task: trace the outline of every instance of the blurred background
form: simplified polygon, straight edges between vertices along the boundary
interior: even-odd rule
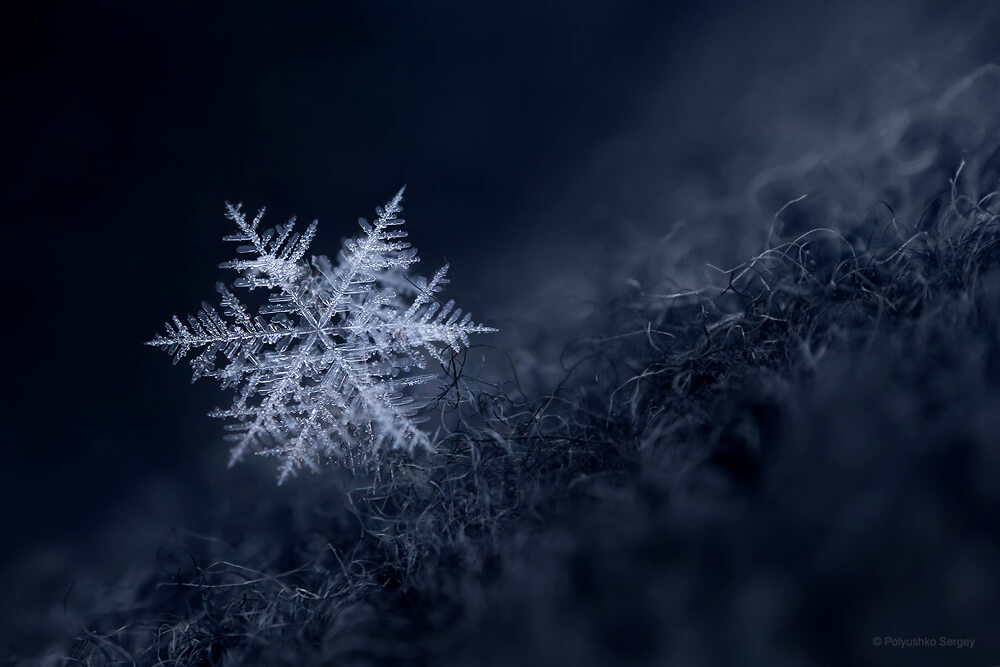
[[[222,203],[241,200],[250,210],[267,205],[272,224],[293,216],[321,221],[313,252],[335,254],[342,238],[405,183],[408,227],[428,272],[450,260],[453,296],[481,320],[503,328],[494,341],[529,372],[547,365],[601,296],[624,285],[631,258],[680,224],[715,225],[720,244],[684,269],[693,282],[705,261],[723,262],[763,243],[759,229],[706,215],[718,202],[744,199],[754,175],[803,155],[832,152],[853,134],[934,95],[982,63],[1000,61],[997,9],[988,2],[838,2],[763,0],[751,3],[655,2],[330,2],[307,9],[292,3],[167,4],[102,2],[9,7],[2,23],[3,156],[2,207],[9,269],[4,320],[6,397],[0,481],[4,543],[0,558],[10,578],[25,581],[47,567],[64,586],[89,562],[122,557],[123,545],[107,546],[105,531],[160,530],[197,503],[199,485],[245,485],[249,472],[225,472],[220,424],[204,416],[220,399],[215,385],[188,385],[187,367],[172,368],[164,354],[143,345],[170,315],[193,312],[223,275],[216,265],[229,257]],[[775,206],[755,201],[767,217]]]

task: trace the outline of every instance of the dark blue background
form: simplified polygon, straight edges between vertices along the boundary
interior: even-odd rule
[[[354,223],[407,182],[409,228],[430,270],[451,259],[455,296],[488,322],[503,321],[501,344],[515,345],[532,326],[558,343],[566,323],[539,319],[539,285],[558,279],[570,286],[601,279],[607,267],[588,265],[591,249],[617,247],[626,227],[655,233],[684,212],[683,192],[732,192],[754,169],[834,141],[837,132],[929,92],[974,66],[996,57],[996,14],[984,4],[766,2],[749,3],[657,2],[329,3],[307,10],[293,3],[186,6],[164,3],[52,5],[8,9],[3,24],[3,209],[7,282],[4,296],[5,418],[0,484],[7,557],[29,543],[71,541],[107,520],[106,510],[158,478],[180,487],[208,454],[224,460],[218,424],[203,415],[219,399],[212,385],[188,387],[185,368],[171,368],[163,354],[142,346],[172,313],[188,313],[211,294],[224,258],[222,202],[242,199],[251,209],[267,204],[275,222],[294,214],[322,222],[313,250],[332,254]],[[557,299],[571,304],[578,296],[568,287]]]

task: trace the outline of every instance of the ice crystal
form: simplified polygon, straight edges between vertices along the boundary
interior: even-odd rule
[[[360,218],[361,234],[345,241],[336,263],[323,256],[304,259],[318,224],[314,221],[301,233],[294,232],[294,218],[286,224],[259,232],[263,209],[248,221],[240,205],[227,205],[227,217],[238,230],[223,239],[237,243],[238,258],[219,265],[239,273],[232,287],[251,291],[265,289],[268,299],[254,316],[227,286],[219,282],[221,313],[206,302],[186,323],[176,316],[166,324],[166,333],[146,343],[169,351],[176,363],[189,354],[195,380],[207,376],[236,391],[232,406],[209,413],[227,421],[228,438],[233,441],[230,466],[252,451],[281,458],[279,484],[304,465],[316,471],[324,460],[334,459],[352,468],[376,462],[380,453],[393,448],[431,448],[432,442],[418,425],[421,420],[419,401],[415,400],[412,388],[434,378],[435,374],[416,372],[427,368],[429,361],[445,364],[448,351],[469,347],[469,335],[496,330],[476,323],[450,300],[442,305],[437,296],[447,282],[447,264],[428,279],[408,273],[412,265],[420,260],[402,228],[402,188],[371,222]]]

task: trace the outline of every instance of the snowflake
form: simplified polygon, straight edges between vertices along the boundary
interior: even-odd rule
[[[295,221],[259,232],[263,209],[249,222],[239,205],[227,205],[227,217],[239,230],[223,240],[239,243],[236,254],[245,256],[219,265],[240,274],[232,286],[250,291],[267,290],[267,301],[254,316],[226,285],[218,283],[222,314],[207,303],[185,323],[175,316],[166,325],[166,333],[146,343],[168,351],[176,362],[190,354],[195,380],[207,376],[236,391],[232,406],[209,413],[226,421],[227,438],[233,441],[230,466],[250,452],[280,457],[279,485],[303,465],[317,471],[324,460],[334,459],[353,469],[375,463],[380,452],[392,449],[432,448],[429,437],[418,427],[420,410],[411,388],[436,376],[413,371],[426,368],[429,359],[445,365],[445,353],[469,347],[469,335],[497,331],[474,322],[450,301],[442,305],[435,296],[447,282],[447,264],[429,280],[409,274],[409,267],[420,260],[402,228],[402,188],[384,208],[378,207],[375,221],[359,220],[363,234],[345,241],[336,264],[323,255],[304,260],[318,224],[314,220],[301,235],[293,230]]]

